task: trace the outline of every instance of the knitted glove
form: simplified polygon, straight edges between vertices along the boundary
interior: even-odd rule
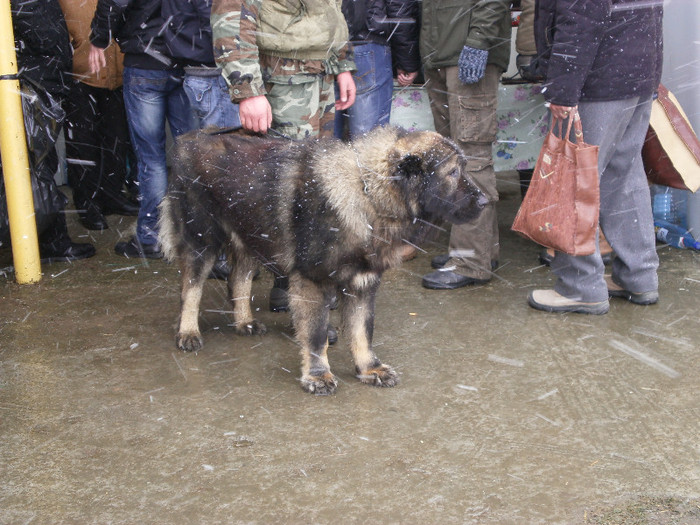
[[[459,73],[458,75],[461,82],[465,84],[473,84],[479,81],[484,76],[488,55],[488,51],[474,48],[465,45],[462,50],[458,61]]]

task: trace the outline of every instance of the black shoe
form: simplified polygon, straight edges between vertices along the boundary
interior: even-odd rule
[[[231,270],[231,268],[226,259],[221,259],[221,258],[216,261],[208,277],[210,279],[227,280]]]
[[[76,243],[69,241],[58,248],[52,245],[40,247],[40,252],[41,262],[47,264],[58,262],[70,262],[91,257],[95,255],[96,251],[95,247],[91,244],[87,243]]]
[[[157,244],[145,245],[141,244],[134,236],[129,241],[116,243],[114,250],[116,254],[129,258],[141,258],[158,259],[163,257],[163,254]]]
[[[80,224],[89,230],[104,230],[109,228],[108,224],[102,212],[96,206],[88,206],[85,210],[78,212]]]
[[[423,276],[422,283],[423,287],[430,289],[446,290],[450,290],[470,285],[486,284],[490,280],[481,280],[466,276],[460,275],[453,271],[438,270]]]
[[[273,312],[284,312],[289,310],[289,299],[288,295],[289,281],[287,276],[275,276],[273,287],[271,290],[269,300],[269,309]]]
[[[328,324],[327,332],[328,342],[329,346],[333,345],[337,342],[338,338],[338,334],[336,329],[332,326]]]
[[[271,290],[269,300],[269,307],[270,311],[275,312],[285,312],[289,310],[288,290],[278,287],[273,287]]]
[[[123,195],[121,194],[110,198],[109,202],[103,203],[103,213],[106,215],[115,214],[125,216],[137,216],[139,211],[139,205],[133,202]]]

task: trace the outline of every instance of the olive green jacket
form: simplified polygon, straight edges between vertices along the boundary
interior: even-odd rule
[[[424,67],[434,69],[445,67],[456,66],[462,49],[465,45],[474,48],[489,51],[488,63],[493,64],[506,71],[510,57],[511,22],[510,13],[511,0],[423,0],[420,40],[421,55]]]

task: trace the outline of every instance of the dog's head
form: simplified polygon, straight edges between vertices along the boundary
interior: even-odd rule
[[[477,186],[467,171],[467,160],[459,147],[452,141],[435,132],[409,132],[398,139],[395,146],[396,158],[395,163],[397,174],[405,178],[407,185],[418,185],[419,206],[421,214],[442,219],[457,224],[464,223],[477,217],[488,202],[487,198]]]

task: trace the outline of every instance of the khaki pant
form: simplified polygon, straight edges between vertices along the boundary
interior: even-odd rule
[[[492,261],[497,262],[499,254],[499,236],[495,204],[498,200],[492,154],[492,144],[495,140],[497,131],[496,112],[498,85],[501,69],[493,65],[487,65],[485,77],[475,84],[465,85],[458,79],[458,67],[425,70],[433,117],[436,130],[443,135],[452,138],[460,145],[468,159],[467,171],[490,201],[477,219],[465,224],[452,226],[449,247],[451,258],[447,265],[456,265],[456,273],[482,280],[489,280],[492,275]]]

